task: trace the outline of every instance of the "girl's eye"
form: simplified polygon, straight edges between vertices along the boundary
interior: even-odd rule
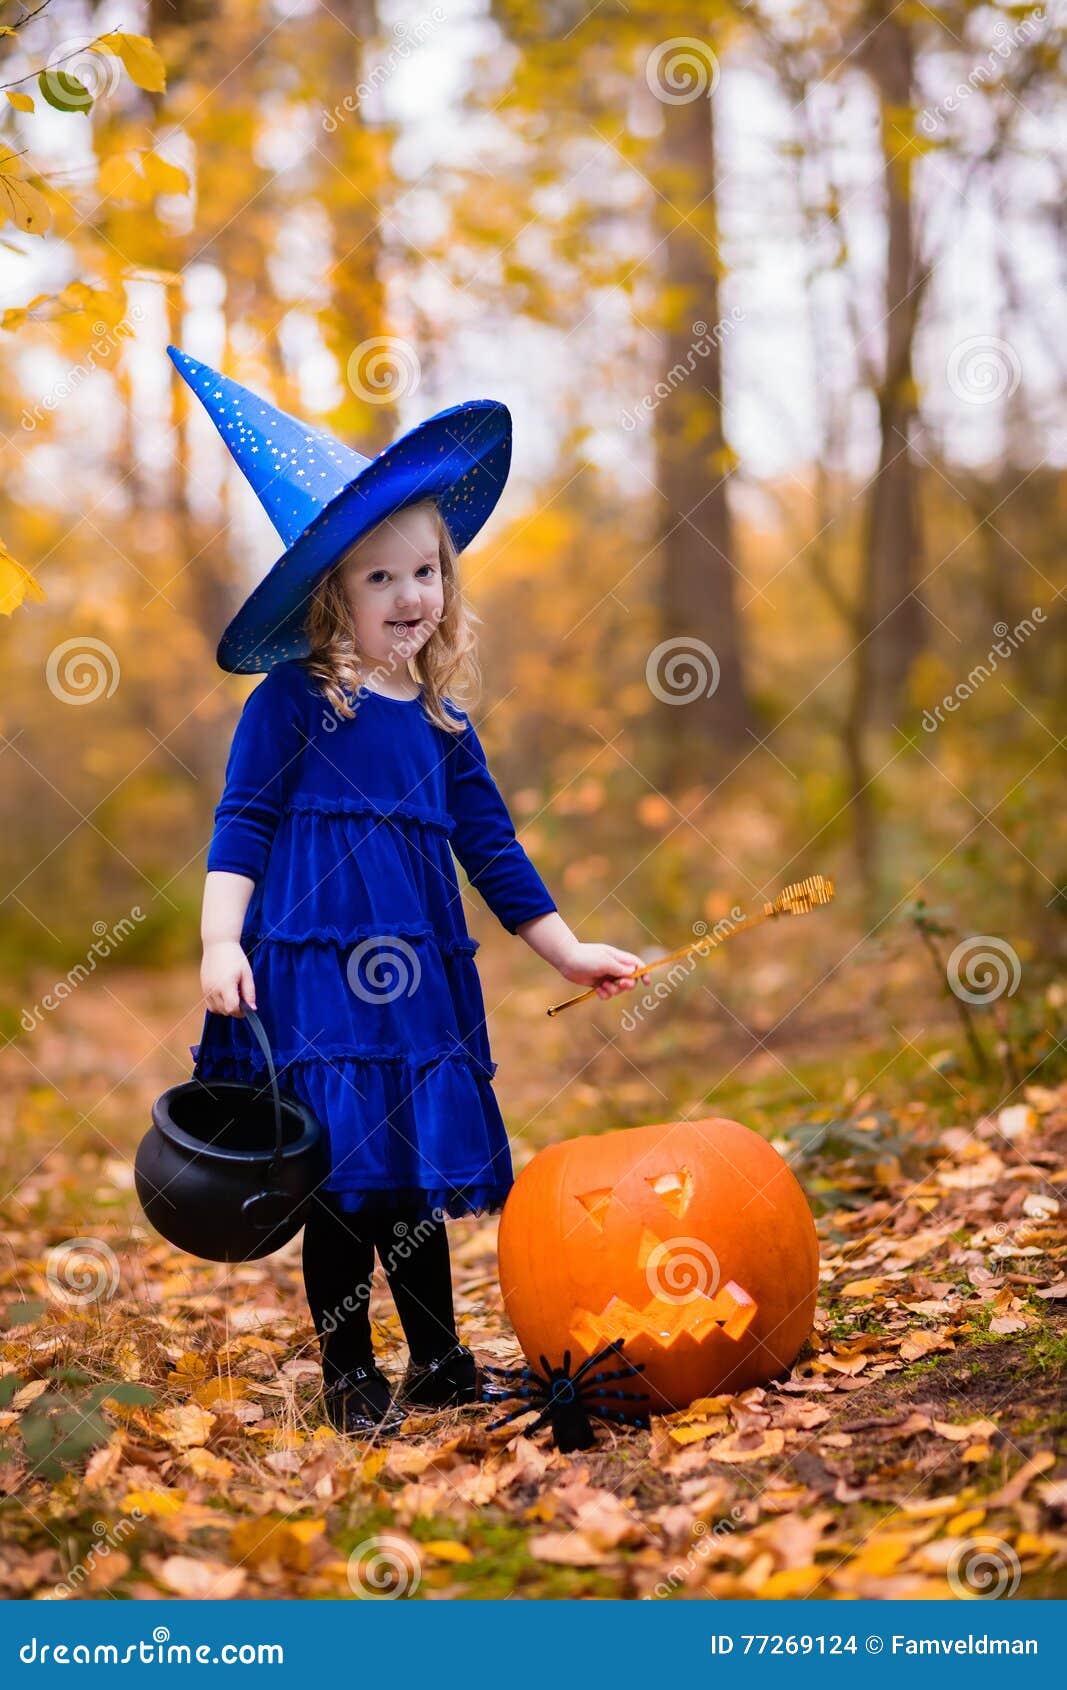
[[[370,583],[375,583],[388,572],[381,570],[376,570],[369,575],[367,579]],[[417,573],[421,574],[427,571],[432,575],[434,572],[434,565],[426,564],[421,566]]]

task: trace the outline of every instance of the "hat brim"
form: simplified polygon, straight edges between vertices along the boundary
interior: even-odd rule
[[[436,499],[457,551],[463,551],[486,522],[502,494],[511,464],[512,434],[510,410],[499,401],[479,400],[451,407],[415,426],[381,453],[323,509],[269,571],[231,620],[219,644],[216,661],[229,673],[262,673],[279,663],[309,654],[303,627],[308,599],[317,584],[366,533],[404,506],[425,498]]]

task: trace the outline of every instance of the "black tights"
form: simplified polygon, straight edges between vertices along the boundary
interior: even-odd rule
[[[324,1377],[327,1381],[355,1367],[373,1363],[369,1305],[375,1250],[382,1262],[413,1361],[420,1364],[437,1359],[457,1342],[452,1292],[449,1249],[443,1220],[420,1219],[401,1208],[387,1213],[344,1213],[334,1195],[321,1193],[315,1197],[304,1231],[303,1266],[305,1289],[321,1344]]]

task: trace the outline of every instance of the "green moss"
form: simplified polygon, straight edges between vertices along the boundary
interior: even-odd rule
[[[447,1539],[463,1543],[473,1557],[468,1563],[441,1563],[457,1596],[500,1601],[516,1593],[531,1599],[608,1598],[620,1595],[618,1579],[595,1569],[555,1566],[535,1559],[527,1548],[530,1536],[544,1527],[520,1524],[493,1510],[464,1523],[461,1534],[454,1518],[417,1518],[406,1530],[418,1542],[432,1542]],[[330,1534],[341,1553],[347,1555],[374,1535],[397,1533],[397,1522],[387,1507],[380,1507],[360,1513],[359,1519]],[[423,1582],[412,1595],[420,1600],[431,1588]]]

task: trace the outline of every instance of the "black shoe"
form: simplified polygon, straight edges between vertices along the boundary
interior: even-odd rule
[[[394,1402],[388,1381],[374,1363],[369,1366],[359,1366],[328,1382],[324,1388],[324,1404],[327,1418],[336,1429],[349,1435],[392,1434],[402,1425],[406,1417],[404,1411]]]
[[[410,1362],[397,1393],[397,1401],[406,1406],[441,1408],[480,1401],[480,1386],[479,1371],[475,1357],[469,1349],[457,1343],[454,1347],[441,1357],[425,1363]]]

